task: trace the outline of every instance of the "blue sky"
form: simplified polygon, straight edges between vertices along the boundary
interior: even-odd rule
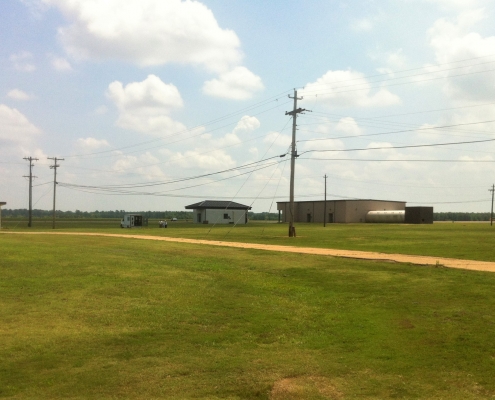
[[[308,1],[304,2],[137,0],[3,0],[0,15],[0,198],[9,208],[25,208],[28,204],[28,163],[23,157],[35,157],[33,198],[34,208],[51,209],[53,173],[48,157],[64,158],[58,171],[57,209],[67,210],[182,210],[184,206],[203,199],[229,199],[253,206],[253,211],[276,211],[275,202],[289,199],[289,156],[277,157],[288,152],[292,121],[284,113],[292,108],[291,96],[295,87],[304,99],[298,105],[312,111],[298,117],[296,179],[296,200],[322,200],[325,173],[328,177],[328,198],[367,198],[405,201],[410,205],[433,205],[436,211],[489,211],[491,198],[488,190],[494,182],[495,71],[494,1],[483,0]]]

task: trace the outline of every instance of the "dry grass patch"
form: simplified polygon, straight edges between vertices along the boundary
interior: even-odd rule
[[[334,383],[330,378],[319,376],[302,376],[298,377],[286,378],[276,381],[270,393],[270,400],[289,400],[312,399],[316,400],[321,399],[339,400],[343,398],[343,393],[339,391]]]

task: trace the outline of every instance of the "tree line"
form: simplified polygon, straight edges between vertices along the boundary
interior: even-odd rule
[[[434,221],[490,221],[490,213],[488,212],[483,213],[453,212],[434,212]]]
[[[124,210],[102,211],[83,211],[78,210],[74,211],[56,211],[57,218],[67,218],[71,219],[76,218],[122,218],[124,214],[131,213],[142,214],[145,218],[154,219],[167,219],[176,218],[182,220],[193,219],[193,212],[189,211],[128,211]],[[490,212],[483,213],[465,212],[434,212],[434,221],[490,221]],[[2,217],[7,218],[28,218],[28,209],[2,209]],[[252,220],[257,220],[278,221],[278,213],[261,212],[261,213],[248,212],[248,218]],[[33,209],[32,214],[33,218],[51,218],[54,213],[50,210]]]
[[[78,210],[74,211],[58,211],[57,209],[56,214],[57,218],[77,219],[78,218],[84,219],[107,218],[121,219],[124,214],[142,214],[145,218],[152,219],[169,219],[176,218],[180,220],[193,219],[193,211],[128,211],[124,210],[102,211],[82,211]],[[28,209],[2,209],[2,217],[7,218],[28,218],[29,213]],[[267,220],[274,221],[278,220],[278,213],[272,213],[264,212],[260,213],[248,212],[248,218],[254,220]],[[33,218],[52,218],[54,212],[52,211],[37,209],[33,209],[32,214]]]

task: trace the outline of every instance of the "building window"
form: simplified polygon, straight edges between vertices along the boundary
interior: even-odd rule
[[[229,213],[224,213],[224,219],[230,219],[229,215],[227,214]]]

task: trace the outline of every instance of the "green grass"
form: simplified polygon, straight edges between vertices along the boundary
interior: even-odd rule
[[[0,398],[46,398],[291,399],[318,399],[329,398],[362,399],[410,398],[433,399],[484,399],[495,395],[495,342],[492,337],[495,326],[495,274],[323,257],[114,238],[0,235]],[[188,227],[155,231],[171,233]]]
[[[232,226],[206,225],[178,222],[170,222],[167,229],[158,229],[158,221],[150,220],[149,228],[137,229],[120,229],[118,220],[96,220],[57,220],[57,230],[68,231],[82,231],[169,236],[202,239],[314,247],[370,251],[467,259],[486,261],[495,261],[495,228],[488,223],[437,223],[429,225],[381,224],[328,224],[325,228],[318,224],[297,224],[297,238],[288,238],[288,224],[282,224],[250,221],[247,225]],[[7,220],[3,222],[8,231],[27,231],[26,224]],[[32,230],[51,230],[51,221],[34,221]]]

